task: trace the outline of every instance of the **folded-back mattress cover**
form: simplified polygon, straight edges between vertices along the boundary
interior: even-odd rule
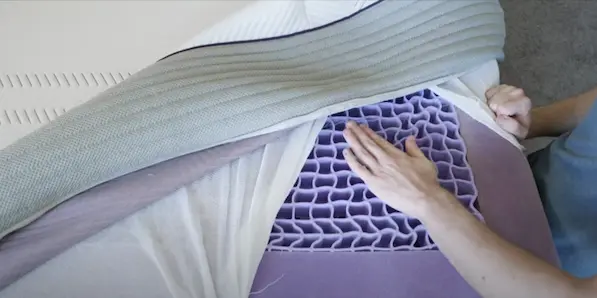
[[[278,38],[236,43],[219,44],[188,49],[171,55],[144,69],[117,85],[0,151],[0,235],[4,235],[30,222],[51,208],[76,194],[108,180],[171,158],[208,148],[300,116],[309,115],[334,104],[391,91],[455,74],[502,55],[504,28],[501,8],[496,1],[381,1],[343,19],[312,30]]]
[[[283,199],[296,175],[306,181],[313,175],[299,172],[314,139],[328,115],[365,104],[374,103],[446,81],[481,64],[501,57],[504,38],[503,14],[497,0],[473,1],[380,1],[358,10],[336,10],[337,17],[319,24],[316,17],[303,24],[290,15],[298,30],[282,33],[272,29],[262,39],[236,40],[225,35],[208,34],[208,44],[192,41],[182,49],[149,66],[0,151],[0,238],[26,225],[57,205],[97,185],[171,159],[247,138],[291,128],[297,147],[292,149],[287,138],[274,142],[233,162],[195,183],[207,188],[206,181],[217,175],[222,183],[226,168],[251,172],[253,178],[281,171],[279,182],[264,188],[258,178],[253,195],[262,201],[243,201],[241,214],[232,209],[225,215],[231,237],[208,234],[204,243],[197,246],[205,250],[205,259],[215,271],[201,274],[200,290],[190,296],[242,297],[248,292],[261,255],[267,243],[268,231],[280,206],[284,217]],[[445,186],[461,193],[463,202],[478,216],[474,202],[476,191],[464,159],[464,147],[457,139],[457,130],[441,108],[436,114],[420,112],[430,117],[428,126],[412,119],[402,123],[407,131],[430,136],[420,139],[421,145],[429,144],[429,157],[448,168],[441,171]],[[414,219],[409,220],[372,199],[369,207],[356,203],[346,207],[347,212],[370,213],[381,208],[386,217],[377,229],[379,234],[375,240],[361,238],[358,247],[397,248],[408,244],[411,248],[434,249],[434,245]],[[272,240],[270,249],[314,249],[316,242],[327,250],[339,245],[352,250],[358,241],[353,238],[319,241],[305,238],[298,242],[288,240],[297,237],[283,230],[290,225],[280,217],[275,226],[277,241]],[[241,259],[236,262],[228,255],[212,250],[216,237],[235,239],[237,222],[249,221],[250,229],[257,231],[250,240],[240,233],[247,243]],[[331,182],[346,178],[352,190],[367,195],[362,183],[342,175],[317,180]],[[245,182],[235,185],[234,191],[226,195],[213,192],[213,196],[250,198]],[[388,237],[387,228],[407,220],[406,230],[398,230]],[[201,212],[219,206],[216,199],[202,202]],[[169,293],[177,297],[185,291],[169,283]],[[203,230],[214,214],[200,213]],[[354,221],[344,228],[367,227],[367,223]],[[333,203],[323,209],[341,213],[342,208]],[[277,168],[284,160],[290,165],[288,171]],[[398,146],[401,138],[397,132],[393,140]],[[235,268],[241,272],[231,279]],[[317,151],[326,154],[329,148]],[[246,27],[263,29],[258,25]],[[329,122],[324,131],[331,130]]]

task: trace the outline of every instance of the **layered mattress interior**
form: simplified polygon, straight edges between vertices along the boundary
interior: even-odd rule
[[[438,179],[443,187],[455,194],[463,205],[481,220],[481,215],[476,205],[477,193],[470,168],[466,160],[466,147],[460,135],[458,117],[452,104],[427,89],[416,93],[375,104],[354,108],[328,117],[307,160],[279,212],[273,225],[267,250],[274,251],[365,251],[426,250],[437,249],[421,222],[389,207],[373,194],[356,174],[350,170],[341,153],[348,146],[342,134],[346,122],[350,120],[367,125],[401,150],[408,135],[415,135],[417,144],[429,159],[435,163],[438,171]]]
[[[33,4],[25,2],[0,4],[0,18],[13,25],[0,30],[7,36],[19,35],[0,58],[0,136],[0,149],[51,121],[90,98],[119,83],[142,68],[178,48],[173,48],[219,20],[226,20],[193,38],[184,48],[205,44],[272,37],[310,29],[347,16],[374,2],[369,0],[341,1],[301,1],[242,1],[174,1],[167,4],[151,1],[112,3],[97,2]],[[279,297],[274,290],[289,281],[301,281],[294,287],[285,287],[282,293],[298,293],[310,284],[309,288],[320,289],[317,284],[291,272],[297,268],[271,256],[295,257],[301,263],[315,256],[347,256],[356,263],[363,261],[362,257],[384,257],[383,262],[365,262],[381,272],[384,263],[416,277],[412,272],[433,272],[439,282],[457,288],[461,280],[440,253],[419,221],[387,206],[370,191],[358,176],[351,172],[340,153],[346,146],[342,133],[346,121],[351,120],[367,124],[400,149],[406,136],[414,135],[424,152],[437,166],[440,183],[456,195],[471,213],[482,219],[477,202],[477,192],[466,156],[466,148],[459,132],[459,119],[451,102],[504,137],[475,101],[467,102],[438,90],[434,82],[425,85],[447,98],[449,102],[427,90],[329,116],[300,174],[282,206],[272,227],[268,244],[263,260],[271,266],[264,266],[257,275],[269,277],[250,296]],[[294,141],[286,147],[278,143],[266,145],[262,162],[255,153],[217,171],[213,180],[206,179],[180,190],[123,221],[84,241],[40,267],[0,294],[4,297],[29,297],[102,296],[107,287],[116,296],[173,297],[190,296],[199,297],[215,282],[216,289],[243,290],[252,279],[252,263],[243,261],[259,260],[265,241],[251,247],[251,241],[229,241],[243,244],[241,248],[209,251],[220,260],[241,265],[226,267],[227,272],[206,269],[203,248],[212,249],[208,244],[196,246],[196,239],[210,239],[199,228],[209,217],[200,212],[202,206],[188,202],[230,201],[240,194],[228,194],[229,186],[238,182],[231,177],[246,177],[247,168],[268,168],[278,151],[298,153],[303,148],[299,166],[310,146],[300,147],[295,136],[308,136],[299,132],[288,136]],[[394,284],[395,274],[389,274],[393,281],[383,283],[407,292],[417,287],[429,292],[426,278],[413,278],[421,283],[409,283],[408,278],[400,278]],[[335,267],[323,262],[316,264],[322,268],[305,273],[316,278],[327,267],[353,274],[346,259],[339,263]],[[466,86],[477,84],[481,95],[490,82],[476,72],[472,77],[479,81],[464,80]],[[392,254],[373,253],[323,254],[277,253],[281,252],[337,252],[400,251]],[[327,285],[351,291],[350,286],[372,290],[359,282],[346,286],[346,279]],[[266,187],[258,185],[247,192],[263,200]],[[280,179],[266,180],[262,172],[254,181],[281,185]],[[483,175],[477,175],[484,203],[487,192],[483,187]],[[487,222],[491,221],[492,207],[483,206]],[[287,191],[296,172],[292,173],[282,191]],[[494,69],[483,69],[497,78],[497,63]],[[290,164],[287,157],[280,154],[280,164]],[[397,256],[401,261],[393,262],[384,258]],[[242,225],[238,234],[251,230]],[[319,130],[319,121],[308,140]],[[256,254],[248,255],[253,247],[258,247]],[[271,221],[280,200],[270,214]],[[533,225],[525,224],[526,230],[533,229]],[[38,22],[45,26],[27,26]],[[458,278],[450,284],[450,276]]]

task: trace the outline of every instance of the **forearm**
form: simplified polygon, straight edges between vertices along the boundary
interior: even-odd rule
[[[532,119],[532,123],[529,132],[528,138],[546,136],[558,136],[572,130],[584,117],[597,97],[597,88],[576,96],[563,100],[547,106],[535,108],[531,111]]]
[[[467,282],[484,297],[541,297],[545,298],[554,297],[585,297],[588,290],[586,282],[578,280],[561,271],[521,249],[502,239],[471,215],[451,194],[442,193],[443,198],[435,201],[440,202],[429,208],[421,219],[438,247]]]

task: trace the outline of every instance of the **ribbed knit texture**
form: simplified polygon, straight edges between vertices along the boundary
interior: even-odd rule
[[[150,66],[44,127],[0,151],[0,237],[31,221],[44,212],[76,194],[117,177],[177,156],[205,149],[298,116],[306,115],[332,104],[392,91],[465,71],[488,60],[501,58],[505,32],[502,9],[496,0],[436,1],[386,1],[375,4],[348,18],[318,29],[278,39],[202,47],[175,54]]]

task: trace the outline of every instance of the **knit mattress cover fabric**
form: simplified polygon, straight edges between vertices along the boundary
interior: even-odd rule
[[[341,20],[307,31],[271,39],[210,45],[183,50],[155,63],[40,129],[0,151],[0,237],[22,227],[53,207],[75,195],[96,185],[165,160],[243,138],[284,122],[299,118],[305,122],[336,111],[328,109],[336,104],[373,96],[461,73],[484,62],[501,57],[504,38],[503,11],[496,0],[478,1],[381,1]]]

